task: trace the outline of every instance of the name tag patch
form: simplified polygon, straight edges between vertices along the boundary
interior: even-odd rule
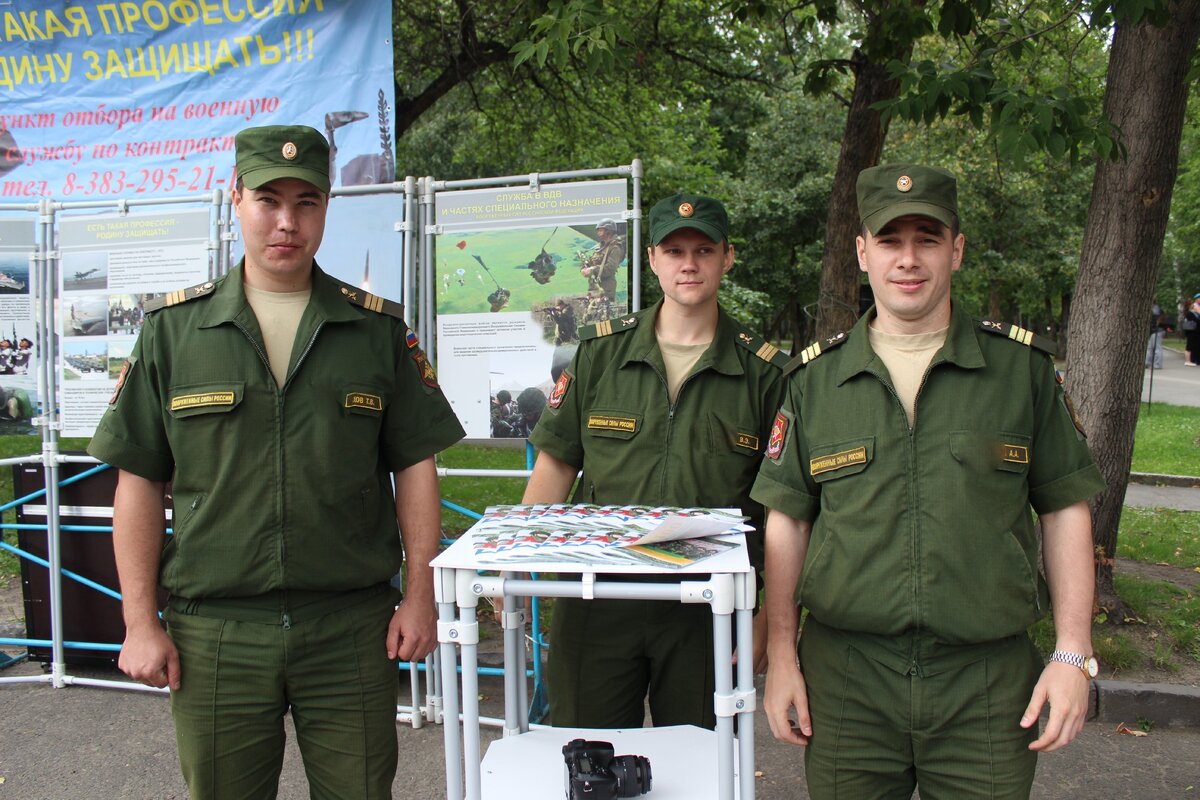
[[[814,458],[810,460],[810,475],[815,475],[852,465],[863,464],[867,463],[867,453],[865,445],[853,449]]]
[[[637,422],[636,418],[607,415],[589,415],[587,425],[588,429],[599,430],[611,430],[629,432],[635,432],[637,429]]]
[[[1029,464],[1028,448],[1024,446],[1004,443],[1002,446],[1002,452],[1001,456],[1003,461],[1020,464]]]
[[[755,435],[743,433],[734,433],[734,444],[738,447],[755,451],[759,450],[759,437]]]
[[[215,406],[232,406],[235,401],[235,395],[233,391],[215,391],[175,396],[170,401],[170,411],[176,411],[200,407]]]
[[[383,405],[381,397],[375,395],[359,392],[352,392],[346,395],[344,403],[344,407],[350,409],[350,408],[363,409],[375,411],[382,411]]]

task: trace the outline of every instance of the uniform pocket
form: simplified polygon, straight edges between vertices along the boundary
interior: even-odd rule
[[[708,417],[708,441],[709,451],[715,454],[735,453],[755,459],[761,454],[763,445],[756,426],[743,420],[728,419],[712,412]]]
[[[977,431],[952,431],[949,438],[951,454],[956,461],[971,470],[979,472],[998,471],[1022,474],[1027,473],[1032,455],[1032,436],[1007,432]]]
[[[169,388],[167,399],[167,410],[173,418],[180,419],[217,413],[227,413],[233,410],[241,403],[244,396],[244,381],[229,381],[227,382],[183,385]]]

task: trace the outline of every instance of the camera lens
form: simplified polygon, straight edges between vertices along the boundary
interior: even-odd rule
[[[613,758],[609,764],[609,768],[617,780],[617,797],[635,797],[650,791],[652,782],[651,766],[649,761],[646,757],[633,755],[621,755]]]

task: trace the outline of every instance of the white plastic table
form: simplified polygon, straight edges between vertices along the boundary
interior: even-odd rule
[[[752,653],[751,618],[755,600],[755,584],[742,533],[725,537],[739,546],[692,565],[677,569],[653,567],[524,562],[501,566],[479,562],[466,534],[434,560],[443,699],[447,800],[500,800],[507,797],[559,799],[564,796],[563,744],[576,737],[612,741],[618,754],[646,755],[651,760],[653,783],[647,800],[754,799],[754,714],[756,703],[751,658],[738,659],[736,689],[729,667],[733,614],[738,614],[738,652]],[[528,706],[524,640],[524,616],[515,598],[531,595],[554,597],[642,599],[708,604],[713,612],[716,732],[689,726],[618,731],[539,727],[531,732],[525,710]],[[504,738],[492,744],[485,760],[480,755],[477,660],[479,633],[476,612],[480,598],[503,597],[505,709]],[[637,583],[604,579],[615,574],[677,574],[680,583]],[[512,572],[579,573],[581,580],[532,580],[507,577]],[[479,570],[500,571],[496,576],[478,575]],[[458,720],[460,678],[462,725]],[[735,714],[740,736],[734,737]]]

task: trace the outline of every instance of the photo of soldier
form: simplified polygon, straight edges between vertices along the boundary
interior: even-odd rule
[[[110,334],[137,335],[140,331],[145,318],[144,307],[145,295],[120,294],[111,296],[109,302],[108,329]]]
[[[576,311],[573,305],[565,299],[559,297],[553,305],[535,310],[544,316],[539,321],[543,326],[548,339],[553,335],[553,342],[556,346],[578,342],[577,322]]]
[[[516,406],[509,391],[501,389],[494,394],[491,400],[490,416],[491,422],[491,436],[498,438],[510,438],[508,419],[516,412]]]
[[[541,390],[535,387],[528,387],[520,392],[515,401],[504,405],[509,409],[505,416],[497,409],[497,402],[504,396],[511,398],[511,394],[504,390],[498,392],[493,402],[492,430],[494,438],[526,438],[536,425],[547,403],[547,398]]]
[[[36,432],[32,422],[36,407],[34,390],[9,385],[0,387],[0,435],[24,435]]]
[[[624,226],[611,219],[605,219],[596,224],[597,243],[590,251],[577,253],[580,264],[580,274],[588,279],[587,306],[582,322],[587,323],[610,318],[622,312],[616,305],[617,287],[617,273],[626,256],[627,248],[626,238],[623,232]]]

